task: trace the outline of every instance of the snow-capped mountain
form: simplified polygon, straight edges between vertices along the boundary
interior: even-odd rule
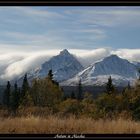
[[[135,68],[140,69],[140,62],[138,62],[134,61],[133,64],[137,67]]]
[[[75,75],[80,71],[83,70],[83,66],[80,63],[73,55],[68,52],[68,50],[64,49],[65,50],[61,51],[59,55],[53,57],[48,61],[47,61],[40,66],[40,67],[30,71],[28,74],[28,77],[29,81],[30,81],[35,78],[42,78],[46,77],[50,69],[51,69],[54,75],[54,79],[58,81],[59,82],[66,80],[73,77]]]
[[[135,65],[131,63],[127,60],[121,58],[116,55],[112,55],[108,57],[107,57],[100,61],[92,65],[91,65],[79,73],[74,77],[66,81],[61,83],[61,85],[76,85],[78,82],[80,78],[83,85],[104,85],[107,81],[109,77],[110,76],[111,76],[114,84],[118,86],[126,86],[128,83],[129,81],[132,85],[133,84],[135,80],[139,77],[139,73]]]

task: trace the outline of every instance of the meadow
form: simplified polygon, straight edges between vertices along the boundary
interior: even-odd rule
[[[64,133],[85,134],[83,133],[92,134],[118,134],[129,134],[134,133],[132,134],[140,133],[140,122],[133,121],[129,119],[125,120],[127,119],[120,118],[115,120],[103,120],[105,119],[93,120],[95,119],[85,117],[77,118],[75,116],[71,116],[67,118],[62,118],[52,115],[54,116],[49,116],[46,118],[32,116],[24,117],[17,117],[11,118],[13,117],[4,118],[0,118],[0,133],[5,134],[3,133],[18,134],[50,134],[57,133],[61,134]]]

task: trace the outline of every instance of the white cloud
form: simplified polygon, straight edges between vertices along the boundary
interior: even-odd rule
[[[89,66],[90,64],[94,63],[99,60],[109,55],[110,55],[110,49],[106,47],[107,48],[101,48],[89,50],[84,49],[86,50],[74,49],[69,50],[71,53],[75,55],[81,64],[85,67]]]
[[[48,60],[53,56],[58,54],[60,50],[47,50],[49,51],[31,52],[13,52],[6,54],[8,53],[1,55],[0,63],[1,61],[5,62],[2,64],[1,62],[0,64],[1,68],[7,66],[3,71],[1,77],[3,79],[11,80],[14,77],[21,75],[25,73],[29,70],[33,68],[35,68],[39,66],[44,62]],[[70,52],[77,56],[78,59],[83,65],[87,64],[86,65],[91,63],[95,61],[104,56],[105,56],[106,50],[104,49],[99,49],[91,51],[83,50],[70,50]]]
[[[105,31],[100,29],[91,29],[86,28],[82,29],[78,29],[74,30],[66,29],[58,31],[57,32],[52,30],[53,31],[48,31],[48,33],[36,34],[32,34],[17,32],[13,31],[15,32],[8,31],[2,32],[1,31],[2,37],[6,38],[6,40],[0,40],[0,48],[4,48],[4,47],[16,49],[20,49],[24,48],[26,51],[28,48],[33,49],[31,48],[39,49],[48,48],[46,49],[71,48],[83,48],[86,46],[90,48],[94,43],[95,41],[103,39],[107,37]],[[74,35],[69,35],[72,34]],[[66,36],[68,35],[69,37]]]
[[[46,9],[45,10],[41,10],[44,8],[40,9],[38,7],[34,8],[36,7],[31,8],[33,7],[13,7],[14,9],[20,12],[21,12],[27,16],[34,17],[49,18],[63,18],[64,16],[63,15],[56,12],[52,12],[51,10],[51,12]]]
[[[121,57],[125,59],[128,59],[130,61],[136,61],[140,62],[140,49],[118,49],[116,50],[111,52],[111,53],[116,54]]]
[[[0,10],[0,15],[1,19],[0,28],[1,29],[0,36],[0,43],[9,43],[9,44],[14,46],[14,45],[18,44],[22,46],[22,44],[30,46],[38,46],[50,48],[82,48],[85,46],[89,46],[89,48],[94,45],[94,43],[103,39],[107,37],[106,33],[103,29],[97,28],[90,28],[84,24],[80,23],[80,25],[76,25],[77,23],[77,16],[76,18],[74,13],[72,16],[68,16],[64,11],[62,6],[59,10],[59,8],[51,7],[18,7],[1,7]],[[78,17],[81,18],[82,20],[82,17]],[[88,19],[89,17],[85,18]]]
[[[15,77],[20,76],[24,74],[31,69],[33,69],[40,66],[40,65],[46,61],[47,61],[53,56],[57,55],[62,50],[58,49],[54,49],[56,50],[46,50],[48,51],[40,50],[39,52],[35,51],[21,51],[15,50],[7,53],[7,50],[4,50],[0,51],[0,56],[1,54],[0,61],[0,78],[3,79],[10,80]],[[86,50],[78,49],[69,49],[69,52],[73,54],[85,67],[111,54],[116,54],[121,57],[127,59],[131,61],[139,61],[140,63],[140,49],[122,49],[112,50],[112,49],[108,47],[109,48],[101,47],[103,48],[99,48],[90,50],[84,49]]]
[[[101,26],[105,27],[103,26],[111,27],[123,25],[134,26],[132,27],[138,26],[139,28],[140,24],[140,11],[139,7],[105,7],[91,7],[87,9],[86,8],[70,10],[66,10],[65,13],[69,15],[76,14],[74,15],[78,15],[76,21],[81,24],[81,23],[85,23],[90,25],[94,25],[96,27]]]
[[[11,15],[28,17],[32,19],[33,21],[33,19],[37,21],[39,18],[43,18],[41,19],[46,20],[47,17],[47,19],[50,18],[61,18],[65,17],[63,15],[56,12],[50,11],[46,9],[43,10],[43,6],[42,8],[40,7],[31,7],[21,6],[23,7],[19,6],[21,7],[15,6],[11,7],[3,6],[5,7],[0,7],[0,13],[9,13],[9,16],[11,13]],[[10,19],[11,20],[6,19],[8,20],[6,21],[10,21],[15,23],[14,20]]]
[[[3,51],[0,60],[0,66],[1,70],[3,69],[3,70],[0,76],[3,79],[10,80],[15,77],[25,74],[28,71],[35,68],[40,66],[43,63],[48,60],[53,56],[57,55],[62,50],[58,50],[58,49],[56,50],[51,50],[45,51],[43,50],[38,52],[36,51],[27,52],[25,51],[15,51],[17,50],[7,53],[5,52],[8,50]],[[109,53],[108,49],[100,48],[102,49],[86,50],[70,49],[69,52],[76,56],[79,61],[85,66],[86,66],[104,57]],[[1,62],[5,62],[3,63],[1,63]]]
[[[58,54],[58,50],[47,50],[49,51],[32,52],[19,52],[13,53],[13,52],[3,55],[5,57],[2,57],[3,60],[5,65],[3,65],[2,66],[0,62],[0,64],[1,68],[3,66],[3,68],[6,64],[7,67],[4,70],[0,77],[3,79],[11,80],[11,79],[21,75],[24,74],[30,70],[40,66],[43,62],[47,61],[51,57]],[[11,61],[11,63],[8,62]],[[0,61],[1,62],[1,59]]]

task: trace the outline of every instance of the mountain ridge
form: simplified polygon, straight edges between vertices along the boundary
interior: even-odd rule
[[[83,66],[80,63],[73,55],[69,53],[67,49],[65,49],[61,51],[60,52],[58,55],[54,56],[47,61],[45,62],[39,67],[30,71],[26,74],[28,74],[29,83],[30,82],[35,78],[45,78],[47,76],[50,69],[52,70],[54,76],[54,80],[58,81],[59,82],[66,80],[73,77],[75,75],[80,71],[83,70]],[[24,78],[22,77],[21,76],[20,81]]]
[[[110,75],[112,77],[113,81],[114,84],[118,86],[126,86],[128,83],[129,82],[133,85],[135,81],[139,76],[139,74],[135,65],[134,64],[129,62],[128,60],[124,59],[121,58],[116,55],[111,55],[107,57],[106,57],[102,60],[91,65],[82,71],[80,72],[74,77],[66,81],[61,83],[61,85],[75,85],[77,84],[79,79],[81,79],[82,84],[85,85],[104,85],[107,81]]]

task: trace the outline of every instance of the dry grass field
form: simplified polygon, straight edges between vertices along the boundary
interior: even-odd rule
[[[0,133],[22,133],[26,134],[33,133],[40,134],[44,133],[46,134],[57,133],[61,134],[62,133],[97,133],[95,134],[102,133],[111,133],[109,134],[118,133],[130,133],[140,133],[140,122],[136,122],[129,120],[120,119],[114,120],[102,120],[104,119],[99,120],[95,120],[91,118],[76,118],[73,116],[72,116],[68,118],[61,118],[53,116],[49,116],[46,118],[45,118],[30,116],[31,117],[27,117],[5,118],[0,118]]]

